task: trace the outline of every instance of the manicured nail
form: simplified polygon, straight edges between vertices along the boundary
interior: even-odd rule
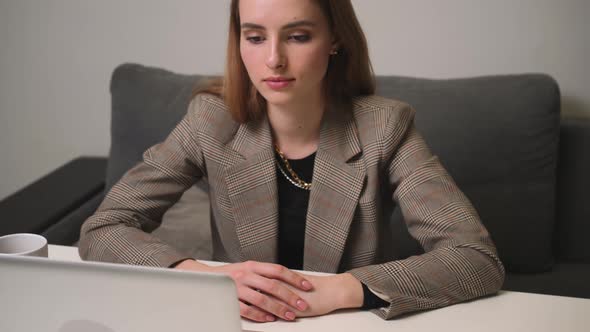
[[[268,315],[267,314],[266,319],[268,322],[272,322],[276,320],[275,319],[274,316]]]
[[[312,287],[311,283],[309,283],[309,282],[305,280],[301,282],[301,283],[303,287],[304,288],[308,290],[310,290]]]
[[[296,305],[299,309],[303,311],[307,309],[307,304],[302,300],[297,300]]]
[[[285,315],[288,320],[294,320],[296,316],[295,315],[293,312],[288,311]]]

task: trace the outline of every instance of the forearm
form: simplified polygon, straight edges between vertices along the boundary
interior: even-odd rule
[[[497,292],[501,287],[504,276],[504,271],[500,262],[481,252],[468,246],[440,248],[418,256],[414,256],[407,259],[358,268],[350,271],[354,276],[373,289],[388,296],[391,300],[389,307],[376,313],[383,318],[389,319],[402,314],[421,310],[438,308]]]
[[[150,234],[145,232],[139,228],[134,227],[118,222],[109,222],[98,213],[87,221],[82,227],[79,247],[78,245],[80,257],[85,260],[119,263],[134,265],[138,265],[162,267],[167,267],[176,262],[189,257],[179,252],[169,245],[164,243]]]
[[[179,262],[172,267],[175,269],[188,271],[207,272],[212,272],[214,269],[210,266],[199,262],[193,259],[186,259]]]
[[[204,175],[204,162],[200,146],[194,136],[195,129],[192,123],[193,111],[189,110],[187,114],[164,141],[149,148],[143,155],[143,161],[130,169],[108,193],[96,213],[83,224],[80,236],[79,252],[83,259],[153,266],[166,267],[187,257],[156,238],[149,233],[158,227],[167,209],[177,202],[184,192]]]

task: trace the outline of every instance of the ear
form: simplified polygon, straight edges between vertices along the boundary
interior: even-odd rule
[[[337,37],[332,37],[331,42],[330,54],[337,54],[340,48],[340,44],[336,38]]]

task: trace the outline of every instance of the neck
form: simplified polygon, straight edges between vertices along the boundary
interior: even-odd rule
[[[321,121],[325,108],[323,103],[317,103],[313,104],[307,103],[302,103],[297,105],[268,105],[268,117],[275,141],[285,156],[290,159],[301,159],[311,154],[318,149]]]

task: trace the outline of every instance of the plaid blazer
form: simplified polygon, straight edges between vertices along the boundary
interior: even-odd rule
[[[348,271],[374,291],[390,300],[390,307],[374,310],[380,317],[389,318],[408,312],[439,307],[497,292],[503,283],[504,269],[489,235],[471,204],[428,148],[413,124],[414,110],[405,103],[374,96],[355,98],[351,112],[327,111],[322,120],[319,145],[315,159],[306,223],[304,250],[304,270],[334,273]],[[222,100],[214,96],[203,94],[193,98],[186,115],[166,139],[145,152],[143,161],[127,172],[108,194],[96,213],[87,220],[82,227],[79,249],[82,259],[166,267],[187,257],[149,234],[159,223],[164,212],[179,199],[182,193],[203,177],[207,178],[210,188],[212,239],[215,260],[230,262],[249,261],[277,262],[278,216],[277,174],[270,127],[267,118],[242,124],[233,121]],[[380,213],[385,200],[393,200],[401,210],[410,233],[423,245],[424,254],[397,261],[378,262],[377,254],[380,224],[390,220]]]

